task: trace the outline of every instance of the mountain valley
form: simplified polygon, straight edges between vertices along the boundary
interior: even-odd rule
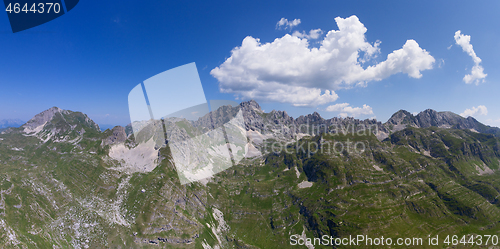
[[[3,130],[0,135],[0,244],[2,248],[274,248],[294,248],[289,238],[320,238],[325,235],[338,238],[360,235],[375,237],[420,237],[426,240],[428,236],[500,234],[500,129],[484,125],[471,117],[465,118],[450,112],[439,112],[429,109],[415,115],[403,110],[397,112],[385,123],[370,119],[338,118],[325,119],[316,113],[294,119],[284,111],[263,112],[257,102],[251,100],[234,107],[224,106],[195,121],[175,120],[171,122],[181,138],[185,139],[220,127],[241,110],[244,123],[239,127],[247,136],[240,160],[231,167],[206,179],[185,184],[181,183],[168,141],[161,141],[155,132],[145,129],[144,138],[133,132],[132,125],[100,131],[100,127],[85,114],[53,107],[39,114],[20,127]],[[332,248],[332,246],[314,245],[306,248]],[[360,246],[339,246],[339,248],[360,248]],[[425,244],[417,248],[436,248]]]

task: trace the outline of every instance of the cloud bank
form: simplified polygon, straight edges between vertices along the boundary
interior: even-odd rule
[[[314,106],[334,102],[338,97],[334,90],[359,86],[364,86],[371,81],[379,81],[397,73],[403,73],[413,78],[418,78],[422,77],[421,71],[432,69],[435,59],[414,40],[407,40],[403,47],[388,54],[386,60],[379,63],[373,61],[380,52],[379,46],[380,42],[368,43],[364,34],[368,31],[355,15],[347,18],[335,17],[339,30],[328,31],[318,47],[310,46],[309,40],[319,36],[319,31],[312,30],[309,34],[301,33],[287,34],[268,43],[261,43],[259,39],[248,36],[243,40],[241,46],[232,49],[230,57],[223,63],[211,71],[211,75],[219,81],[219,88],[222,93],[233,93],[239,98],[248,99],[252,98],[260,100],[287,103],[297,106]],[[371,66],[364,66],[369,62],[373,62]],[[286,18],[282,23],[288,26]]]
[[[500,127],[500,118],[495,120],[491,119],[487,119],[486,121],[488,125],[496,127]]]
[[[362,115],[373,115],[373,112],[372,107],[369,106],[365,104],[364,103],[363,107],[351,107],[350,104],[346,103],[338,103],[340,104],[331,105],[326,108],[326,111],[333,112],[340,112],[339,116],[344,117],[350,116],[355,117]]]
[[[481,115],[487,115],[488,113],[488,112],[487,108],[483,105],[479,105],[478,107],[473,107],[469,109],[466,109],[463,113],[459,114],[463,117],[467,117],[471,116],[475,117]]]
[[[484,78],[488,75],[483,72],[484,68],[480,64],[481,60],[476,54],[473,49],[473,47],[470,43],[471,36],[467,35],[463,35],[460,30],[455,32],[454,37],[456,44],[461,46],[464,52],[465,52],[472,57],[474,64],[473,69],[472,67],[471,74],[464,75],[463,81],[467,84],[473,83],[477,85],[482,82],[484,82]]]

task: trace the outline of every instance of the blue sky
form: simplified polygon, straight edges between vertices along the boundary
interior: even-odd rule
[[[99,124],[125,125],[130,121],[127,100],[128,94],[136,85],[161,72],[192,62],[196,63],[207,99],[246,100],[253,95],[265,111],[285,110],[293,117],[318,111],[324,118],[347,115],[362,118],[374,117],[384,122],[399,109],[418,112],[428,108],[470,115],[487,124],[500,126],[500,108],[498,98],[500,90],[500,42],[499,1],[204,1],[122,1],[118,2],[82,0],[73,10],[55,20],[31,29],[12,34],[6,13],[0,15],[0,40],[2,61],[0,65],[0,118],[18,118],[25,120],[52,106],[86,113]],[[326,43],[352,37],[353,33],[363,39],[349,44],[348,49],[337,44],[327,48]],[[463,77],[476,71],[476,79],[467,84]],[[471,56],[468,44],[473,46],[475,57]],[[324,51],[315,53],[310,51],[323,47]],[[242,50],[243,40],[251,43]],[[340,30],[339,22],[343,23],[345,30]],[[366,32],[359,31],[360,26],[366,28]]]

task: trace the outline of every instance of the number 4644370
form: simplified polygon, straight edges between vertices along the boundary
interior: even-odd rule
[[[61,11],[61,7],[59,3],[37,3],[39,4],[34,3],[30,6],[26,3],[21,7],[21,3],[9,3],[9,4],[5,10],[9,13],[15,12],[13,13],[18,13],[22,12],[27,13],[29,12],[34,13],[58,13]]]
[[[467,245],[465,244],[476,245],[496,245],[499,243],[499,239],[497,235],[471,235],[467,237],[466,235],[462,236],[460,240],[458,236],[457,235],[453,235],[453,236],[448,235],[444,240],[444,244],[449,245],[456,245],[460,244]]]

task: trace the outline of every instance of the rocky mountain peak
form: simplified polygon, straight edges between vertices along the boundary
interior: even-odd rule
[[[487,126],[481,123],[472,117],[465,118],[459,115],[449,111],[439,112],[432,109],[426,109],[415,116],[405,110],[401,110],[393,114],[389,120],[385,124],[387,128],[393,132],[404,129],[408,127],[425,128],[433,126],[441,128],[447,128],[466,129],[491,134],[500,137],[500,130],[499,128]]]
[[[256,111],[261,113],[263,112],[259,104],[254,100],[248,100],[250,101],[241,102],[240,105],[243,110],[252,111],[250,110]]]
[[[83,135],[87,131],[95,131],[100,132],[99,126],[85,114],[62,109],[57,107],[53,107],[36,115],[25,124],[21,126],[22,132],[32,136],[36,136],[44,142],[46,142],[50,139],[54,138],[56,142],[70,140]]]
[[[123,143],[127,139],[127,135],[124,127],[120,126],[115,126],[111,131],[111,135],[107,137],[107,138],[102,141],[103,145],[109,145],[119,143]]]
[[[443,128],[450,128],[462,122],[465,119],[460,116],[450,112],[438,112],[432,109],[428,109],[422,112],[421,112],[416,116],[417,122],[418,127],[426,128],[432,126]]]
[[[325,123],[325,119],[323,119],[319,113],[315,112],[314,113],[303,116],[303,115],[297,118],[296,120],[298,124],[304,124],[308,123],[313,124],[323,124]]]
[[[31,133],[42,127],[48,122],[53,119],[53,118],[56,114],[57,113],[61,113],[63,110],[57,107],[52,107],[36,115],[22,126],[23,127],[25,132],[27,133]]]
[[[432,109],[427,109],[419,113],[420,114],[422,113],[426,115],[437,115],[438,113],[438,112]]]
[[[316,119],[323,119],[319,113],[315,111],[314,113],[313,111],[313,114],[311,116]]]
[[[408,124],[412,122],[414,118],[413,114],[412,114],[405,110],[399,110],[398,112],[394,113],[391,117],[387,122],[388,124],[397,125],[404,124]]]
[[[279,111],[273,110],[269,113],[271,117],[276,118],[283,118],[288,119],[290,118],[286,111]]]

